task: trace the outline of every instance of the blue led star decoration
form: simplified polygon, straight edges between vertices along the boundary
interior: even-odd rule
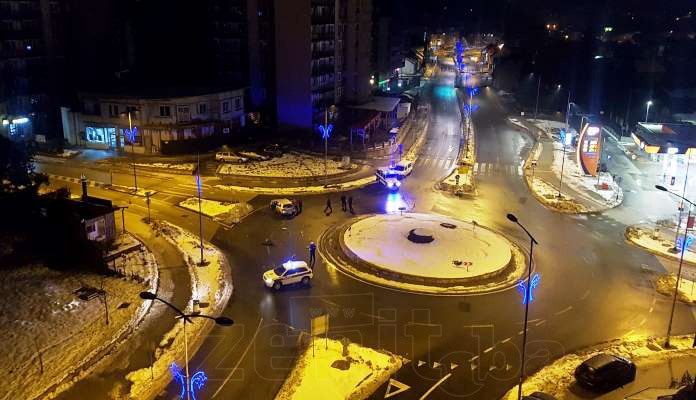
[[[527,289],[527,285],[524,280],[520,280],[517,286],[518,291],[522,294],[523,299],[522,300],[522,304],[527,304],[527,301],[532,302],[534,301],[534,291],[538,285],[540,281],[540,277],[539,273],[535,273],[530,280],[530,287],[528,292]],[[529,293],[529,299],[526,297]]]
[[[170,370],[175,380],[181,388],[179,392],[178,399],[183,400],[186,395],[187,385],[188,387],[188,392],[192,400],[198,400],[197,393],[204,388],[206,381],[209,379],[203,371],[198,371],[191,376],[190,383],[188,386],[186,383],[186,378],[183,370],[174,363],[170,364]]]
[[[320,124],[319,129],[322,135],[322,138],[326,140],[329,138],[333,128],[333,125],[331,124],[327,124],[329,125],[321,125]]]
[[[677,240],[675,248],[676,247],[680,252],[683,248],[685,250],[689,248],[693,242],[695,237],[688,235],[685,241],[683,237],[679,237]]]
[[[132,144],[134,143],[138,133],[138,128],[134,126],[132,130],[128,128],[124,129],[125,134],[128,141]]]

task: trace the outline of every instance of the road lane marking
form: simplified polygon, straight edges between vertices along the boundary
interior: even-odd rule
[[[589,296],[590,292],[590,290],[587,290],[580,299],[583,300],[584,300]]]
[[[639,326],[641,326],[645,324],[646,320],[646,319],[644,316],[639,324]]]
[[[474,356],[471,358],[469,360],[470,363],[474,361],[480,357],[477,355],[475,356]]]
[[[569,306],[564,309],[558,312],[554,313],[555,316],[557,316],[567,312],[571,310],[572,310],[572,306]]]
[[[255,343],[255,340],[262,326],[263,318],[260,318],[260,320],[256,330],[251,340],[243,353],[232,370],[228,375],[220,386],[217,390],[213,395],[212,398],[215,398],[219,393],[232,376],[239,366],[242,361],[245,357],[251,347],[251,345]]]
[[[542,325],[547,322],[545,321],[547,320],[543,320],[539,322],[534,325],[537,326],[537,327]]]
[[[434,390],[446,380],[450,378],[452,375],[452,373],[449,373],[446,375],[437,382],[426,392],[421,396],[419,400],[423,400],[427,398]]]
[[[654,307],[652,307],[649,309],[649,313],[652,313],[654,309]]]
[[[512,339],[511,338],[507,338],[503,340],[502,339],[501,344],[503,344],[508,342]]]
[[[486,349],[482,352],[485,354],[486,354],[493,350],[493,347],[490,347]]]

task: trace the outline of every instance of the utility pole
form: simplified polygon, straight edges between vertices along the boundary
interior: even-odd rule
[[[147,192],[146,193],[146,201],[148,212],[148,224],[151,223],[150,205],[151,201],[150,198],[151,192],[149,191]]]
[[[205,265],[204,254],[203,232],[202,217],[202,209],[201,190],[200,167],[200,155],[198,152],[197,157],[196,178],[198,199],[199,219],[199,226],[200,248],[200,266]]]
[[[133,171],[134,181],[134,185],[135,191],[137,194],[138,189],[137,182],[137,178],[136,167],[135,163],[132,163]]]
[[[562,192],[561,194],[563,179],[564,167],[566,155],[566,143],[565,143],[567,135],[570,135],[569,117],[571,100],[571,92],[568,88],[568,96],[566,114],[566,136],[563,137],[562,147],[563,151],[559,185],[558,198],[562,198]]]

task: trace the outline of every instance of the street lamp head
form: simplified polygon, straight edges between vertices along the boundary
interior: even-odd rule
[[[653,102],[654,101],[650,100],[646,103],[648,106],[652,106],[653,104]]]
[[[235,322],[231,319],[227,317],[222,316],[220,317],[215,318],[215,322],[217,325],[224,326],[232,326],[234,323]]]
[[[669,191],[664,186],[660,185],[655,185],[655,188],[662,191]]]
[[[150,292],[144,291],[145,292],[140,292],[140,294],[139,295],[141,299],[146,300],[155,300],[156,298],[156,294]]]
[[[511,221],[512,222],[517,223],[518,221],[517,217],[514,215],[510,213],[507,214],[507,219]]]

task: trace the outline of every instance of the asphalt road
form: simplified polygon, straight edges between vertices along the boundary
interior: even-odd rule
[[[416,295],[372,286],[348,277],[318,259],[312,287],[287,287],[276,293],[263,287],[261,272],[292,257],[305,259],[309,240],[316,240],[327,226],[344,221],[352,215],[341,210],[337,194],[333,194],[333,214],[322,214],[327,195],[304,197],[304,212],[293,219],[282,219],[270,213],[266,196],[250,200],[257,210],[233,229],[223,229],[206,220],[206,237],[226,252],[232,267],[235,291],[224,313],[237,321],[232,328],[215,328],[191,360],[190,371],[205,370],[209,379],[203,398],[272,399],[292,365],[300,332],[308,330],[310,316],[327,312],[331,314],[330,337],[345,337],[369,347],[383,348],[412,360],[394,378],[412,387],[393,399],[497,398],[516,383],[519,372],[523,305],[515,288],[485,295],[454,297]],[[345,194],[353,197],[356,214],[383,212],[402,205],[420,212],[435,212],[477,222],[499,230],[526,249],[528,237],[505,218],[505,213],[514,212],[540,242],[535,249],[535,268],[542,276],[530,314],[527,371],[531,372],[568,351],[630,334],[665,335],[670,302],[654,292],[643,269],[663,271],[674,266],[623,242],[623,230],[633,214],[620,209],[599,215],[575,216],[560,215],[547,210],[530,195],[518,168],[531,147],[531,139],[507,126],[506,115],[492,89],[483,89],[475,101],[480,105],[474,117],[479,167],[477,175],[478,196],[461,200],[435,191],[433,185],[453,167],[459,141],[459,116],[452,72],[440,71],[427,90],[431,110],[427,139],[411,176],[407,178],[398,196],[376,185]],[[164,189],[153,200],[153,216],[167,219],[195,231],[195,214],[171,206],[183,196]],[[679,305],[675,318],[675,334],[695,330],[696,323],[688,307]],[[626,201],[634,212],[640,205],[637,192],[628,194]],[[132,198],[132,211],[144,215],[143,199]],[[384,398],[386,384],[371,397]],[[178,389],[171,384],[168,392],[171,397]],[[271,239],[273,246],[263,246],[264,239]],[[152,176],[153,184],[167,185]]]

